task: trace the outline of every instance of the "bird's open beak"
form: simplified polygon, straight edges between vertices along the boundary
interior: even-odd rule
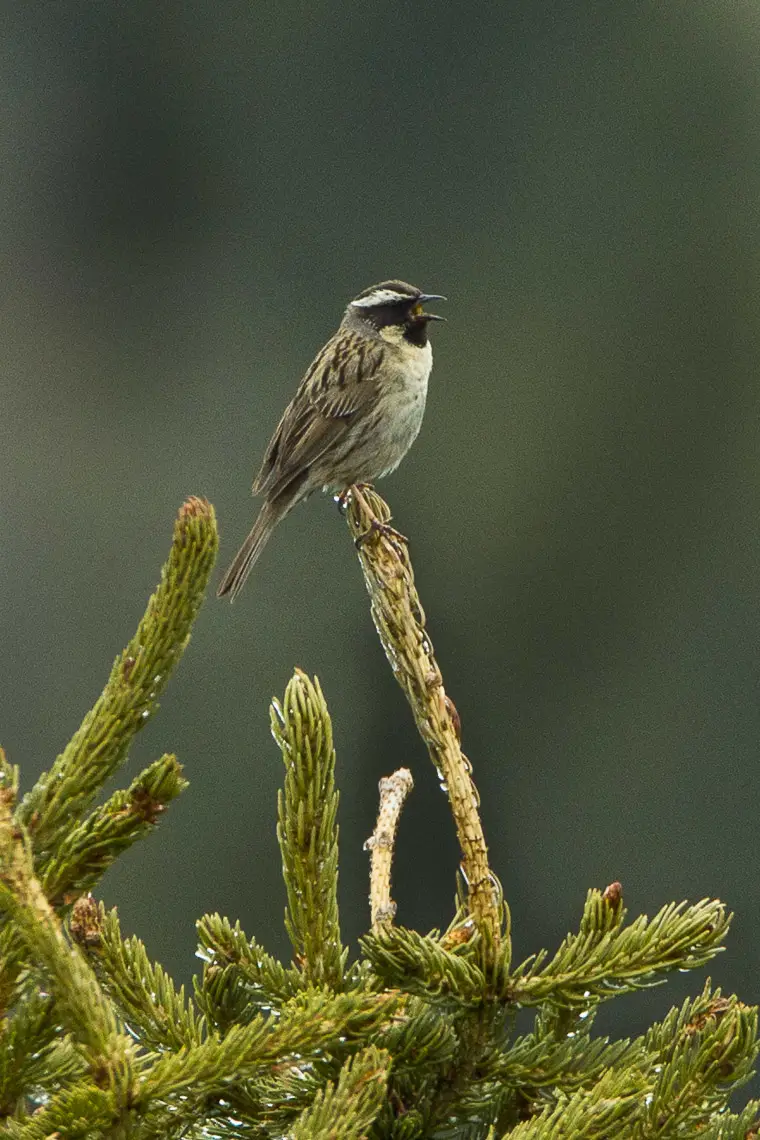
[[[423,294],[418,297],[418,302],[421,306],[430,301],[447,301],[446,297],[442,295],[430,294]],[[425,313],[424,316],[429,320],[445,321],[446,318],[437,314]]]

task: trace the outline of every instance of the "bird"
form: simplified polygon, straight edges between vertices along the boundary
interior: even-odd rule
[[[426,293],[402,280],[387,280],[366,289],[349,302],[337,331],[314,358],[273,434],[253,485],[253,494],[263,496],[263,502],[253,527],[218,586],[217,596],[235,599],[276,526],[297,503],[318,489],[339,495],[355,484],[371,483],[395,470],[418,435],[422,423],[433,354],[428,335],[429,323],[446,319],[423,308],[429,302],[447,299],[441,295]]]

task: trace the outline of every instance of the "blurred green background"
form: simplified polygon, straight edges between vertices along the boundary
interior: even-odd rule
[[[206,494],[217,508],[226,565],[254,518],[248,489],[271,431],[313,354],[336,326],[347,299],[374,280],[396,275],[449,297],[447,325],[433,328],[436,361],[424,431],[400,471],[381,486],[410,545],[431,633],[476,772],[493,860],[512,905],[517,958],[556,943],[577,924],[586,889],[621,879],[632,912],[652,912],[669,900],[717,895],[738,913],[728,949],[711,973],[750,1002],[760,999],[758,835],[759,443],[757,369],[760,20],[752,4],[430,3],[367,6],[279,4],[27,3],[6,14],[2,48],[2,421],[0,428],[2,741],[28,787],[74,731],[138,620],[167,551],[174,514],[186,494]],[[417,785],[403,816],[394,879],[400,921],[423,930],[450,919],[457,851],[445,801],[374,635],[362,580],[344,524],[330,501],[315,497],[282,524],[235,607],[209,599],[161,711],[133,748],[129,777],[164,750],[177,750],[192,786],[154,835],[108,874],[102,894],[169,968],[184,978],[194,969],[194,919],[207,909],[229,914],[276,952],[287,953],[274,818],[282,765],[269,735],[267,705],[298,665],[319,675],[334,716],[341,787],[342,921],[352,943],[367,924],[367,858],[361,848],[374,823],[378,777],[405,763]],[[620,1001],[603,1025],[632,1033],[702,982],[688,976],[642,998]]]

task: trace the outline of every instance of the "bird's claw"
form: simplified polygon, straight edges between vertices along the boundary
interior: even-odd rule
[[[356,548],[358,551],[372,533],[379,533],[393,542],[401,543],[408,546],[408,538],[387,523],[383,523],[376,519],[372,519],[368,529],[353,540]]]

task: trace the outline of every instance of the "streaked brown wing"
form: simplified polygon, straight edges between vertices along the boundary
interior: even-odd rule
[[[375,378],[382,358],[383,345],[341,330],[321,350],[304,377],[294,398],[286,409],[269,445],[253,488],[255,494],[275,495],[305,471],[340,439],[352,422],[357,412],[374,397],[376,390]]]

